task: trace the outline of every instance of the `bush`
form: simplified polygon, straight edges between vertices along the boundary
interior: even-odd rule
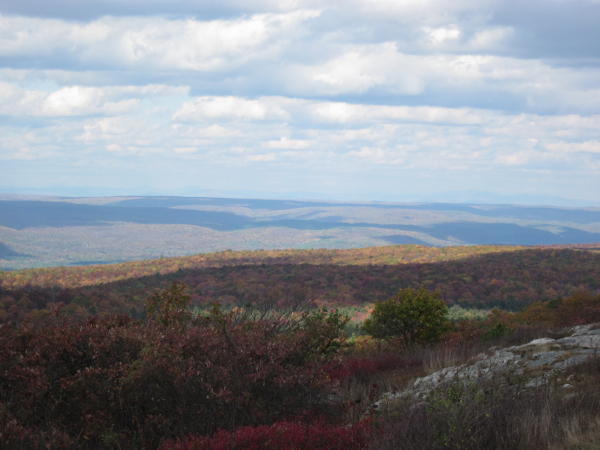
[[[364,323],[364,330],[369,334],[375,337],[385,339],[399,338],[406,344],[419,344],[437,342],[448,328],[449,322],[447,316],[448,309],[446,305],[437,294],[423,289],[418,290],[409,288],[401,290],[396,296],[376,304],[370,317]]]
[[[243,427],[233,431],[220,431],[211,437],[191,436],[176,442],[166,442],[161,449],[166,450],[258,450],[262,449],[271,450],[305,449],[318,450],[350,450],[367,448],[367,444],[370,428],[368,423],[360,423],[351,427],[335,426],[320,423],[312,424],[305,424],[294,422],[277,422],[270,426]]]
[[[520,320],[525,323],[532,324],[543,323],[552,326],[559,327],[570,326],[600,321],[600,295],[587,291],[577,291],[567,298],[535,303],[531,305],[517,315]]]
[[[194,434],[209,435],[220,429],[234,429],[241,426],[255,426],[326,410],[322,394],[328,380],[321,367],[339,347],[345,319],[335,312],[318,311],[299,314],[267,314],[242,311],[223,312],[217,307],[207,316],[194,319],[180,313],[186,309],[178,307],[165,309],[166,315],[144,322],[126,318],[94,318],[85,322],[33,328],[4,326],[0,335],[0,448],[46,448],[43,443],[59,448],[156,448],[162,440]]]

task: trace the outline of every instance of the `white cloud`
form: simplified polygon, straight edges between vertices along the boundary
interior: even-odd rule
[[[417,58],[399,53],[395,42],[386,42],[381,44],[362,46],[353,46],[326,62],[318,65],[297,65],[290,67],[287,74],[291,88],[303,93],[316,92],[321,95],[328,96],[350,93],[364,93],[374,88],[383,86],[398,94],[414,95],[422,92],[424,88],[422,79],[414,69],[414,63]]]
[[[476,53],[439,53],[411,54],[401,51],[395,42],[384,42],[376,44],[345,46],[324,62],[308,64],[292,64],[281,71],[279,83],[292,94],[303,96],[335,97],[342,95],[359,95],[366,99],[371,95],[387,95],[391,102],[401,96],[417,97],[422,102],[429,104],[438,102],[440,96],[460,104],[471,102],[473,107],[490,104],[484,100],[491,95],[495,100],[491,103],[501,103],[503,99],[507,99],[530,111],[558,112],[575,111],[600,111],[600,89],[589,89],[600,76],[600,69],[593,66],[586,68],[555,67],[540,60],[531,60]],[[475,35],[460,46],[462,50],[488,45],[493,36],[506,34],[501,28]]]
[[[483,26],[464,31],[457,24],[449,24],[444,26],[434,27],[423,27],[422,31],[424,35],[423,47],[419,46],[418,42],[414,43],[415,48],[423,51],[440,52],[447,52],[451,54],[476,54],[484,56],[496,53],[500,50],[505,51],[509,41],[513,36],[514,32],[513,28],[506,26]]]
[[[84,144],[85,154],[93,152],[135,156],[156,155],[172,158],[189,157],[226,164],[237,159],[267,163],[317,160],[342,165],[358,160],[377,166],[399,166],[420,169],[445,167],[449,170],[471,170],[491,164],[509,167],[543,167],[559,162],[574,167],[592,167],[589,160],[598,154],[600,117],[571,114],[560,116],[503,113],[473,108],[448,108],[436,106],[395,106],[312,100],[282,97],[262,97],[255,99],[227,96],[189,97],[186,88],[160,85],[96,87],[66,87],[52,91],[24,91],[9,83],[3,85],[1,101],[3,112],[15,114],[16,104],[21,110],[17,113],[49,117],[71,116],[68,122],[52,122],[29,135],[27,146],[19,143],[18,138],[4,139],[4,157],[45,158],[67,153]],[[166,116],[160,108],[148,109],[141,106],[146,100],[162,98],[171,99],[170,114]]]
[[[317,120],[338,123],[356,123],[391,122],[399,121],[406,122],[447,123],[469,125],[480,124],[485,120],[486,112],[463,108],[450,108],[419,106],[414,107],[402,106],[368,105],[354,104],[339,102],[313,102],[309,107],[311,115]]]
[[[107,87],[67,86],[52,91],[34,90],[27,90],[9,83],[0,83],[0,113],[13,116],[55,117],[98,115],[112,115],[126,113],[137,107],[144,99],[166,96],[178,96],[187,94],[187,88],[183,87],[158,85],[138,86],[111,86]]]
[[[496,49],[506,44],[507,40],[513,35],[514,30],[512,28],[504,26],[506,27],[491,27],[475,32],[467,44],[470,49],[477,50]]]
[[[39,2],[8,0],[13,12],[30,11],[39,16],[66,16],[70,19],[49,19],[0,14],[0,157],[4,160],[59,162],[74,173],[97,164],[116,170],[125,160],[147,165],[155,174],[181,163],[185,169],[221,173],[233,166],[289,168],[289,173],[303,174],[318,171],[334,185],[339,173],[412,171],[425,179],[432,171],[473,173],[502,170],[515,174],[525,170],[561,174],[566,170],[581,173],[600,169],[600,69],[593,10],[583,1],[546,3],[534,0],[516,10],[502,0],[350,0],[343,2],[315,0],[228,0],[210,5],[178,0],[132,0],[133,5],[105,0],[54,13]],[[248,177],[263,182],[264,174],[248,170]]]
[[[62,88],[57,91],[51,93],[43,100],[40,111],[30,111],[35,115],[54,116],[88,115],[97,113],[114,114],[122,113],[127,111],[138,105],[139,99],[132,99],[117,101],[110,101],[102,89],[76,86],[71,86]]]
[[[433,27],[424,27],[423,30],[427,37],[428,42],[433,45],[437,46],[445,44],[449,42],[455,42],[461,37],[462,33],[459,27],[454,24],[448,25],[450,26],[431,28]]]
[[[585,153],[600,154],[600,140],[589,140],[591,141],[577,142],[568,142],[564,141],[552,142],[545,145],[546,148],[552,151],[563,153],[567,153],[580,152]]]
[[[265,148],[275,149],[298,150],[305,149],[309,147],[313,144],[310,140],[296,139],[290,139],[286,137],[283,137],[277,140],[271,140],[265,143]]]
[[[128,18],[106,17],[84,24],[53,19],[37,19],[24,17],[0,16],[0,56],[36,57],[53,59],[64,58],[72,64],[121,67],[158,68],[169,70],[209,71],[235,67],[249,60],[271,56],[279,50],[278,44],[291,30],[307,20],[319,16],[317,11],[295,11],[281,14],[260,14],[238,19],[226,20],[200,21],[194,19],[178,20],[155,17],[140,17]]]
[[[66,87],[98,83],[118,84],[118,77],[144,78],[143,83],[163,84],[165,77],[178,80],[177,84],[194,85],[194,92],[227,91],[235,90],[240,96],[257,97],[268,95],[311,97],[361,96],[367,100],[370,95],[387,96],[393,103],[401,96],[417,97],[419,103],[434,106],[442,97],[446,105],[488,107],[504,99],[512,103],[511,107],[544,112],[599,111],[600,91],[595,86],[600,73],[592,64],[588,67],[555,66],[552,61],[507,56],[515,31],[513,26],[490,23],[479,2],[469,1],[448,2],[432,1],[415,2],[355,1],[345,10],[362,24],[354,29],[342,21],[329,23],[333,14],[342,14],[342,8],[337,4],[305,1],[287,5],[284,13],[265,13],[220,20],[172,19],[161,17],[106,17],[85,23],[0,15],[0,58],[18,58],[35,66],[86,69],[75,75],[73,70],[43,70],[36,73]],[[373,35],[366,43],[361,37],[372,25],[389,20],[403,22],[397,37],[392,34]],[[5,71],[5,77],[31,76],[14,73]],[[488,2],[492,11],[499,6],[494,2]],[[436,19],[425,20],[434,10]],[[113,69],[91,73],[94,68]],[[219,72],[219,77],[210,76],[209,72]],[[265,2],[260,8],[273,6]],[[330,16],[319,18],[329,11]]]
[[[262,97],[258,99],[250,99],[228,96],[212,96],[210,97],[198,97],[184,103],[173,115],[173,120],[184,122],[220,120],[271,120],[280,122],[301,124],[305,121],[313,123],[351,124],[413,122],[469,125],[481,125],[488,119],[490,112],[469,108],[452,108],[421,106],[403,106],[369,105],[342,102],[306,100],[281,97]],[[276,141],[281,146],[285,141]],[[291,140],[286,145],[294,145]],[[274,141],[269,145],[277,145]]]
[[[284,119],[288,117],[288,113],[282,108],[274,102],[268,99],[263,99],[253,100],[230,96],[219,97],[215,96],[197,98],[192,101],[184,103],[173,116],[174,120],[179,121],[193,121],[209,119],[225,119],[258,120]]]

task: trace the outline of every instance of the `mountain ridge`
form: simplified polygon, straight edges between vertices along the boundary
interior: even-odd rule
[[[120,262],[161,257],[181,256],[228,250],[289,249],[341,249],[384,246],[391,244],[415,244],[438,247],[461,245],[536,245],[587,244],[600,242],[600,210],[592,208],[527,207],[523,206],[440,203],[376,203],[246,199],[206,197],[137,197],[8,199],[5,195],[0,201],[0,241],[14,252],[0,255],[0,269],[14,269],[94,263]]]

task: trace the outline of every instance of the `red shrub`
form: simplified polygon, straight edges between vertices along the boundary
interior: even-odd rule
[[[239,428],[233,431],[219,431],[211,437],[192,436],[174,442],[170,441],[163,444],[161,450],[287,450],[292,449],[331,450],[349,450],[366,448],[370,432],[370,424],[366,422],[360,423],[350,427],[328,425],[323,423],[307,424],[292,422],[278,422],[269,426],[245,427]]]
[[[208,435],[219,429],[231,429],[244,425],[256,425],[283,420],[306,411],[317,411],[330,406],[324,402],[322,393],[327,379],[320,368],[330,353],[335,351],[343,322],[336,314],[313,313],[303,316],[251,317],[215,311],[213,315],[186,324],[178,322],[173,327],[152,321],[146,323],[125,318],[92,319],[85,322],[33,328],[3,327],[0,337],[0,448],[7,442],[19,441],[25,435],[30,442],[55,442],[71,440],[76,448],[122,447],[133,448],[156,448],[162,439],[193,434]],[[34,443],[23,448],[35,448]]]

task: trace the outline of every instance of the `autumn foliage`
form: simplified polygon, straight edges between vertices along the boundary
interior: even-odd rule
[[[307,306],[318,304],[359,305],[387,300],[401,289],[422,287],[439,292],[446,303],[479,308],[497,307],[516,310],[535,302],[563,298],[581,289],[600,293],[600,253],[562,249],[535,249],[488,254],[470,258],[432,263],[388,264],[368,265],[369,256],[376,262],[384,261],[385,252],[378,257],[379,248],[355,252],[356,264],[322,264],[327,258],[310,253],[314,263],[293,264],[295,252],[288,256],[251,262],[250,256],[231,259],[221,267],[201,267],[137,277],[134,263],[90,268],[62,268],[0,273],[0,323],[43,320],[59,309],[63,315],[81,318],[97,315],[124,314],[142,318],[146,299],[154,291],[163,289],[175,282],[186,283],[193,307],[204,308],[215,302],[229,306],[264,303],[285,307],[300,304]],[[123,280],[105,284],[104,272]],[[447,257],[457,258],[457,250]],[[239,266],[230,265],[236,261],[241,262]]]
[[[323,450],[359,450],[367,447],[371,431],[369,422],[360,423],[350,426],[332,425],[321,422],[306,424],[295,422],[277,422],[273,424],[254,427],[242,427],[232,431],[221,430],[211,437],[201,436],[192,436],[176,441],[166,442],[161,450],[281,450],[300,449]]]
[[[340,345],[340,333],[346,320],[336,313],[323,311],[276,314],[248,311],[225,312],[216,307],[209,315],[190,319],[185,325],[171,309],[167,317],[178,319],[164,322],[160,316],[144,322],[125,317],[95,318],[79,323],[57,323],[36,328],[4,326],[0,338],[0,430],[3,445],[13,448],[75,447],[80,448],[156,448],[164,439],[195,435],[210,435],[219,430],[273,423],[306,414],[313,416],[328,408],[322,393],[328,379],[321,367]]]
[[[556,249],[509,252],[435,264],[377,265],[293,264],[292,253],[273,264],[251,264],[183,270],[85,287],[7,283],[8,275],[0,287],[0,447],[13,449],[61,448],[238,449],[264,449],[460,448],[468,437],[472,448],[490,448],[481,437],[502,437],[532,411],[542,411],[546,397],[540,396],[539,409],[529,409],[529,398],[482,397],[479,391],[440,397],[434,407],[407,404],[405,416],[363,421],[373,402],[385,392],[401,390],[416,377],[445,366],[459,364],[489,347],[515,344],[561,332],[561,327],[600,321],[600,255],[588,252]],[[391,304],[392,332],[371,333],[380,337],[399,336],[411,346],[369,336],[346,336],[348,319],[338,311],[315,308],[316,304],[358,304],[374,301]],[[458,302],[464,305],[501,305],[525,307],[517,312],[495,309],[483,318],[446,322],[446,304]],[[581,398],[595,400],[585,407],[594,412],[599,401],[596,381]],[[595,381],[599,380],[597,366],[589,368]],[[523,414],[512,419],[516,404]],[[562,397],[553,400],[561,412]],[[369,253],[352,253],[363,258]]]

